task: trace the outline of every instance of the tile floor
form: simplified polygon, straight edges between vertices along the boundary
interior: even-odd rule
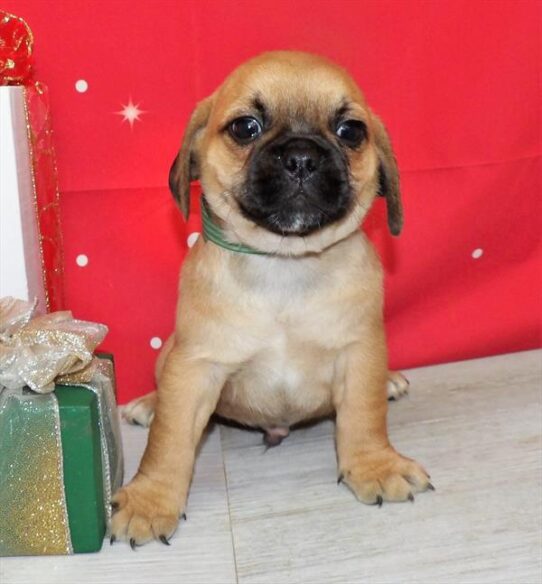
[[[295,432],[279,447],[264,453],[260,434],[217,425],[211,426],[199,457],[187,512],[189,521],[182,523],[169,548],[155,542],[132,552],[126,544],[104,545],[102,553],[68,557],[0,558],[0,584],[104,584],[124,582],[131,584],[225,584],[306,583],[445,584],[474,583],[539,584],[542,580],[542,350],[410,370],[411,396],[390,405],[390,432],[396,448],[422,462],[430,472],[437,492],[418,495],[414,504],[386,504],[380,509],[359,504],[345,487],[337,486],[332,422],[328,421]],[[146,441],[145,429],[123,426],[128,478],[134,473]]]

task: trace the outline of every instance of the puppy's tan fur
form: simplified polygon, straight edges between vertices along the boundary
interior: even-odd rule
[[[189,211],[189,181],[199,177],[215,222],[221,225],[227,238],[272,254],[262,255],[235,254],[199,237],[183,265],[175,334],[165,346],[159,364],[159,380],[148,444],[136,477],[113,497],[118,509],[113,518],[112,535],[140,544],[153,538],[170,537],[186,504],[197,445],[212,412],[245,424],[266,429],[285,428],[309,418],[336,413],[337,427],[336,440],[339,474],[362,502],[403,501],[430,487],[426,471],[415,462],[398,454],[389,443],[386,425],[387,403],[387,357],[382,315],[382,272],[376,253],[358,228],[378,191],[378,170],[384,173],[390,230],[399,233],[402,223],[397,169],[385,128],[368,107],[359,89],[345,71],[321,58],[302,53],[280,52],[262,55],[237,68],[214,94],[199,104],[190,121],[171,181],[185,216]],[[237,146],[223,130],[229,119],[250,114],[255,94],[263,100],[277,123],[262,139],[271,139],[284,125],[298,133],[309,127],[332,139],[329,119],[346,99],[356,117],[366,123],[369,135],[362,146],[348,153],[351,179],[357,203],[344,218],[306,237],[280,236],[255,225],[240,213],[234,197],[244,180],[250,148]]]

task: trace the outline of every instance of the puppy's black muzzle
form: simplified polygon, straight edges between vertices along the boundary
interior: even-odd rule
[[[266,229],[284,235],[307,235],[343,217],[348,211],[352,198],[348,177],[348,167],[342,151],[320,135],[297,135],[287,134],[278,137],[264,145],[252,155],[243,195],[238,201],[242,212],[245,216]]]

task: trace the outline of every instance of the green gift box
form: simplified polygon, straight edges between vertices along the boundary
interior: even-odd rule
[[[100,550],[111,519],[110,502],[111,493],[122,484],[123,462],[119,423],[114,390],[114,370],[111,355],[94,361],[90,370],[72,376],[57,384],[53,393],[39,394],[27,389],[0,389],[0,556],[17,555],[49,555],[94,552]]]

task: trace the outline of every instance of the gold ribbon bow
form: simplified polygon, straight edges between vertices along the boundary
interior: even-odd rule
[[[40,393],[49,393],[53,391],[55,379],[60,382],[62,376],[73,376],[76,372],[81,380],[92,377],[93,366],[93,351],[102,342],[108,331],[106,325],[74,319],[70,311],[60,311],[33,318],[37,302],[31,303],[9,297],[0,299],[0,385],[10,389],[16,389],[28,386],[34,391]]]

